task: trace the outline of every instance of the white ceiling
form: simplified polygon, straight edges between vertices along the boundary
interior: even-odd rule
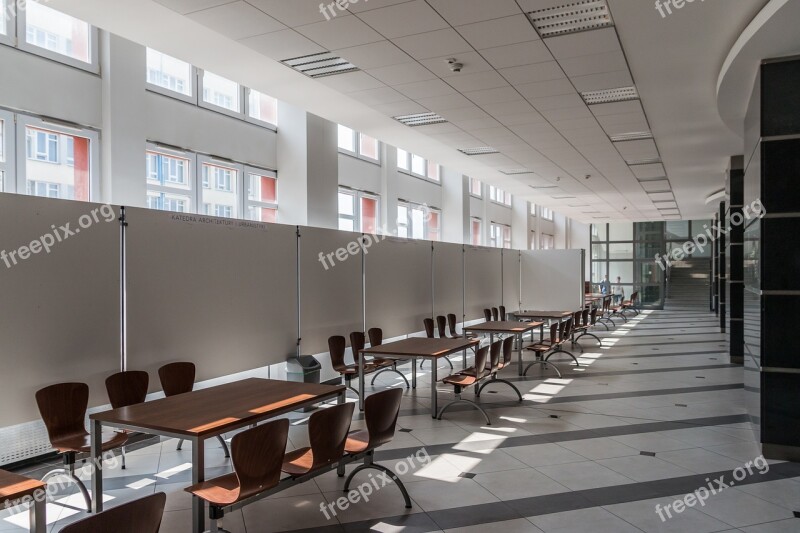
[[[51,5],[132,40],[149,45],[398,146],[403,147],[582,221],[623,220],[657,220],[667,215],[701,219],[710,213],[703,200],[722,186],[728,157],[741,153],[741,139],[726,128],[717,111],[715,85],[723,61],[738,36],[767,0],[730,0],[689,4],[663,19],[651,2],[639,0],[609,0],[614,27],[541,39],[525,12],[570,3],[564,0],[361,0],[328,20],[320,12],[320,0],[156,0],[171,12],[149,0],[138,1],[135,9],[122,0],[51,0]],[[359,67],[360,71],[312,80],[280,64],[280,60],[331,51]],[[642,100],[586,106],[579,92],[626,87],[635,84]],[[392,116],[430,111],[440,114],[448,123],[410,129],[392,120]],[[655,139],[612,143],[610,136],[652,130]],[[467,158],[456,150],[490,145],[501,153]],[[452,57],[465,65],[461,73],[451,72],[446,60]],[[536,173],[507,176],[501,172],[526,168]],[[627,164],[660,157],[664,163]]]

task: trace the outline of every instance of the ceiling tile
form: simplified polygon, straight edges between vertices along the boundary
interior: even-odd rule
[[[585,105],[580,95],[573,91],[572,94],[545,97],[541,98],[529,99],[530,103],[540,112],[547,110],[554,109],[576,107],[584,107]]]
[[[511,84],[520,85],[530,83],[549,81],[559,79],[565,79],[566,77],[557,62],[553,61],[549,61],[540,63],[515,67],[500,69],[499,73],[507,79]]]
[[[352,0],[348,6],[348,10],[354,13],[358,13],[374,9],[377,9],[394,5],[410,1],[408,0]]]
[[[650,164],[646,165],[635,165],[630,167],[637,179],[642,180],[653,180],[653,179],[666,177],[666,172],[663,164]]]
[[[491,118],[490,115],[481,109],[473,105],[469,106],[471,107],[457,108],[441,112],[440,115],[451,122],[461,120],[479,119],[481,118],[486,119]]]
[[[390,39],[447,28],[448,24],[423,0],[414,0],[414,1],[398,4],[383,8],[366,11],[358,14],[360,18],[381,34]]]
[[[429,109],[412,100],[405,100],[401,101],[383,104],[377,104],[371,105],[372,108],[388,116],[392,117],[411,114],[424,113],[430,111]],[[352,93],[350,96],[357,98],[358,93]]]
[[[630,72],[626,70],[582,76],[575,76],[570,79],[578,91],[583,92],[633,86],[633,81]]]
[[[659,192],[663,192],[671,190],[670,184],[668,180],[655,180],[649,181],[641,182],[641,185],[644,190],[649,193]],[[677,207],[677,204],[674,205]]]
[[[508,83],[495,71],[489,71],[485,72],[472,74],[466,73],[446,78],[446,82],[462,93],[472,91],[507,87]]]
[[[252,5],[288,26],[293,27],[325,21],[328,19],[323,15],[319,0],[292,0],[290,3],[285,0],[246,0]],[[350,12],[337,10],[336,7],[336,18],[347,17],[351,16]],[[198,0],[187,0],[194,3]]]
[[[446,95],[431,97],[422,97],[416,98],[416,101],[422,105],[433,111],[442,112],[447,110],[472,106],[475,104],[460,94],[455,93]]]
[[[354,92],[348,95],[363,103],[372,106],[382,104],[389,104],[407,101],[406,97],[393,89],[389,87],[381,87],[379,88],[366,90],[358,92]]]
[[[389,85],[403,84],[429,80],[438,78],[424,67],[417,62],[389,66],[367,70],[368,73],[377,79]]]
[[[474,102],[479,105],[509,102],[518,100],[520,96],[518,92],[511,87],[504,87],[502,88],[498,88],[464,93],[465,96]]]
[[[212,29],[217,32],[236,40],[281,30],[286,29],[286,26],[244,1],[239,1],[193,13],[189,18]]]
[[[528,113],[521,113],[513,115],[501,116],[497,117],[498,121],[507,126],[512,126],[530,124],[540,123],[545,121],[542,115],[535,111]]]
[[[457,27],[457,31],[476,49],[483,49],[502,46],[541,39],[525,14],[514,15],[514,16],[496,19]]]
[[[554,57],[560,60],[593,54],[612,52],[622,50],[615,27],[608,27],[596,30],[580,32],[548,38],[547,44]]]
[[[406,63],[413,61],[411,57],[392,43],[386,40],[373,43],[352,47],[335,50],[336,54],[364,70]]]
[[[380,41],[384,38],[357,17],[349,16],[302,26],[294,28],[300,33],[329,50],[356,46]]]
[[[326,52],[327,50],[291,29],[287,29],[241,40],[241,43],[265,55],[274,59],[281,60],[318,53]]]
[[[542,41],[530,41],[528,42],[491,48],[479,50],[490,64],[499,69],[552,61],[553,59],[546,47]]]
[[[491,0],[490,2],[485,0],[429,0],[429,2],[451,25],[455,26],[473,23],[507,16],[520,13],[520,9],[514,0]]]
[[[655,143],[652,139],[647,140],[641,140],[621,142],[614,143],[617,148],[624,159],[627,161],[646,159],[659,157],[659,153]]]
[[[527,100],[519,99],[513,101],[483,105],[482,108],[488,113],[497,117],[501,117],[526,113],[535,113],[534,109]]]
[[[231,2],[231,0],[156,0],[156,2],[168,8],[181,14],[186,14],[226,4]]]
[[[499,122],[492,118],[480,118],[476,119],[458,120],[452,122],[466,131],[474,134],[472,130],[501,127],[502,127]]]
[[[587,55],[560,60],[560,63],[567,75],[571,77],[578,76],[623,70],[629,69],[623,52],[621,51]]]
[[[542,114],[547,120],[555,122],[557,121],[571,119],[593,117],[591,111],[585,106],[580,106],[578,107],[551,109],[542,110]]]
[[[644,116],[644,112],[640,101],[638,100],[600,104],[590,106],[591,111],[595,116],[614,115],[626,113],[638,113]]]
[[[332,88],[341,92],[348,93],[383,87],[384,84],[362,71],[358,71],[345,74],[323,77],[316,80]]]
[[[448,85],[439,79],[399,85],[394,86],[394,88],[411,99],[416,99],[448,95],[456,92]]]
[[[575,90],[569,80],[565,79],[553,80],[520,85],[516,86],[517,90],[526,98],[531,99],[552,96],[576,94]]]
[[[462,52],[454,54],[450,54],[432,58],[420,60],[420,63],[441,78],[446,78],[468,74],[473,74],[481,72],[494,71],[493,67],[481,57],[478,53],[474,52]],[[461,73],[452,72],[448,59],[453,58],[464,65]]]
[[[664,192],[662,193],[649,193],[648,197],[650,197],[652,201],[664,201],[675,200],[673,192]]]
[[[394,43],[418,60],[448,56],[474,51],[466,41],[451,28],[413,35],[409,37],[404,37],[393,39]]]

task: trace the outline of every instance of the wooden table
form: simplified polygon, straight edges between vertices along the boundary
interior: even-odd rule
[[[46,520],[46,484],[38,480],[0,470],[0,505],[5,509],[20,504],[27,503],[29,507],[29,531],[36,533],[45,533],[47,529]]]
[[[466,350],[475,348],[480,344],[480,340],[460,338],[454,339],[444,338],[430,338],[414,337],[399,341],[363,349],[360,353],[380,358],[412,358],[412,387],[416,388],[416,358],[432,359],[431,388],[431,413],[434,419],[437,415],[437,364],[439,359],[461,351],[463,352],[463,365],[466,369]],[[363,366],[364,358],[359,357],[359,406],[363,411],[364,399],[364,370]]]
[[[496,321],[491,321],[469,326],[464,326],[462,331],[466,332],[483,333],[489,333],[490,337],[490,343],[494,343],[494,334],[512,334],[517,337],[518,347],[518,372],[521,377],[523,374],[523,366],[522,353],[523,335],[528,332],[543,326],[543,322]]]
[[[101,450],[103,425],[107,426],[186,440],[192,443],[192,485],[204,481],[204,441],[234,430],[250,426],[295,410],[333,398],[338,398],[339,403],[344,403],[346,390],[344,386],[309,384],[251,378],[123,408],[90,415],[91,433],[91,454],[97,466],[92,473],[92,510],[96,513],[102,512],[103,487]],[[201,533],[205,530],[205,504],[199,499],[193,496],[192,511],[192,532]]]

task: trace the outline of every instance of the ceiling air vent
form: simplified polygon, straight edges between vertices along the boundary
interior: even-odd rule
[[[652,132],[631,132],[633,133],[628,133],[610,136],[610,140],[613,142],[622,142],[640,140],[649,140],[654,138]]]
[[[502,173],[509,176],[516,175],[534,174],[534,171],[528,169],[522,168],[517,169],[501,170]]]
[[[346,60],[328,52],[324,52],[290,59],[282,60],[282,63],[311,78],[318,78],[348,73],[360,70],[356,66]]]
[[[598,29],[611,26],[613,23],[606,0],[583,0],[557,6],[531,11],[528,15],[539,35],[544,38]]]
[[[436,113],[422,113],[418,114],[404,115],[392,117],[396,120],[409,127],[415,127],[439,124],[445,123],[448,121]]]
[[[639,98],[638,92],[636,88],[631,86],[618,88],[584,92],[580,94],[587,105],[593,105],[619,102],[635,100]]]
[[[459,151],[466,155],[471,156],[483,155],[496,154],[500,151],[490,147],[475,147],[477,148],[459,149]]]

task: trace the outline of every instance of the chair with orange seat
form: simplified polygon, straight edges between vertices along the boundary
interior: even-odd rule
[[[166,501],[166,493],[158,492],[149,496],[120,505],[70,524],[61,529],[61,533],[159,533]]]
[[[308,426],[309,446],[286,453],[283,459],[282,471],[288,474],[293,478],[300,478],[304,476],[329,467],[341,461],[344,456],[345,445],[354,409],[354,403],[341,404],[313,413],[309,419]],[[341,478],[344,474],[344,470],[340,466],[339,473]]]
[[[475,357],[474,367],[467,369],[444,378],[439,382],[454,386],[455,399],[442,407],[437,414],[437,419],[441,420],[445,411],[454,405],[463,402],[468,403],[483,413],[487,421],[487,425],[491,425],[491,421],[487,413],[479,404],[461,397],[463,389],[473,386],[477,386],[488,374],[486,368],[490,346],[484,346],[479,348]],[[499,357],[500,350],[495,350]]]
[[[146,399],[149,383],[149,376],[147,372],[141,371],[122,371],[114,374],[108,377],[105,382],[106,388],[111,405],[113,409],[117,409],[134,405],[144,403]],[[125,445],[121,447],[122,464],[122,469],[126,469],[126,454]]]
[[[402,377],[405,382],[408,390],[411,387],[406,377],[401,372],[397,370],[397,365],[398,361],[393,359],[374,358],[368,361],[365,358],[365,363],[369,362],[376,370],[370,383],[374,385],[375,381],[380,374],[387,371],[396,373]],[[351,345],[354,359],[357,365],[359,360],[362,356],[361,352],[365,347],[366,338],[363,332],[352,332],[350,335]],[[373,332],[373,327],[372,335],[377,337],[377,332]],[[382,330],[379,335],[382,342]]]
[[[497,364],[486,369],[490,372],[490,377],[476,389],[476,396],[480,396],[480,394],[485,387],[497,383],[503,383],[511,387],[517,393],[520,403],[523,399],[521,393],[514,384],[506,380],[498,378],[497,375],[500,371],[512,364],[513,352],[513,345],[515,340],[513,336],[509,336],[502,341],[502,358],[498,358]]]
[[[435,339],[435,326],[433,318],[424,318],[423,322],[427,338]],[[454,367],[452,361],[447,357],[443,357],[448,363],[451,369],[455,368]],[[422,369],[425,361],[423,358],[420,363],[420,369]]]

